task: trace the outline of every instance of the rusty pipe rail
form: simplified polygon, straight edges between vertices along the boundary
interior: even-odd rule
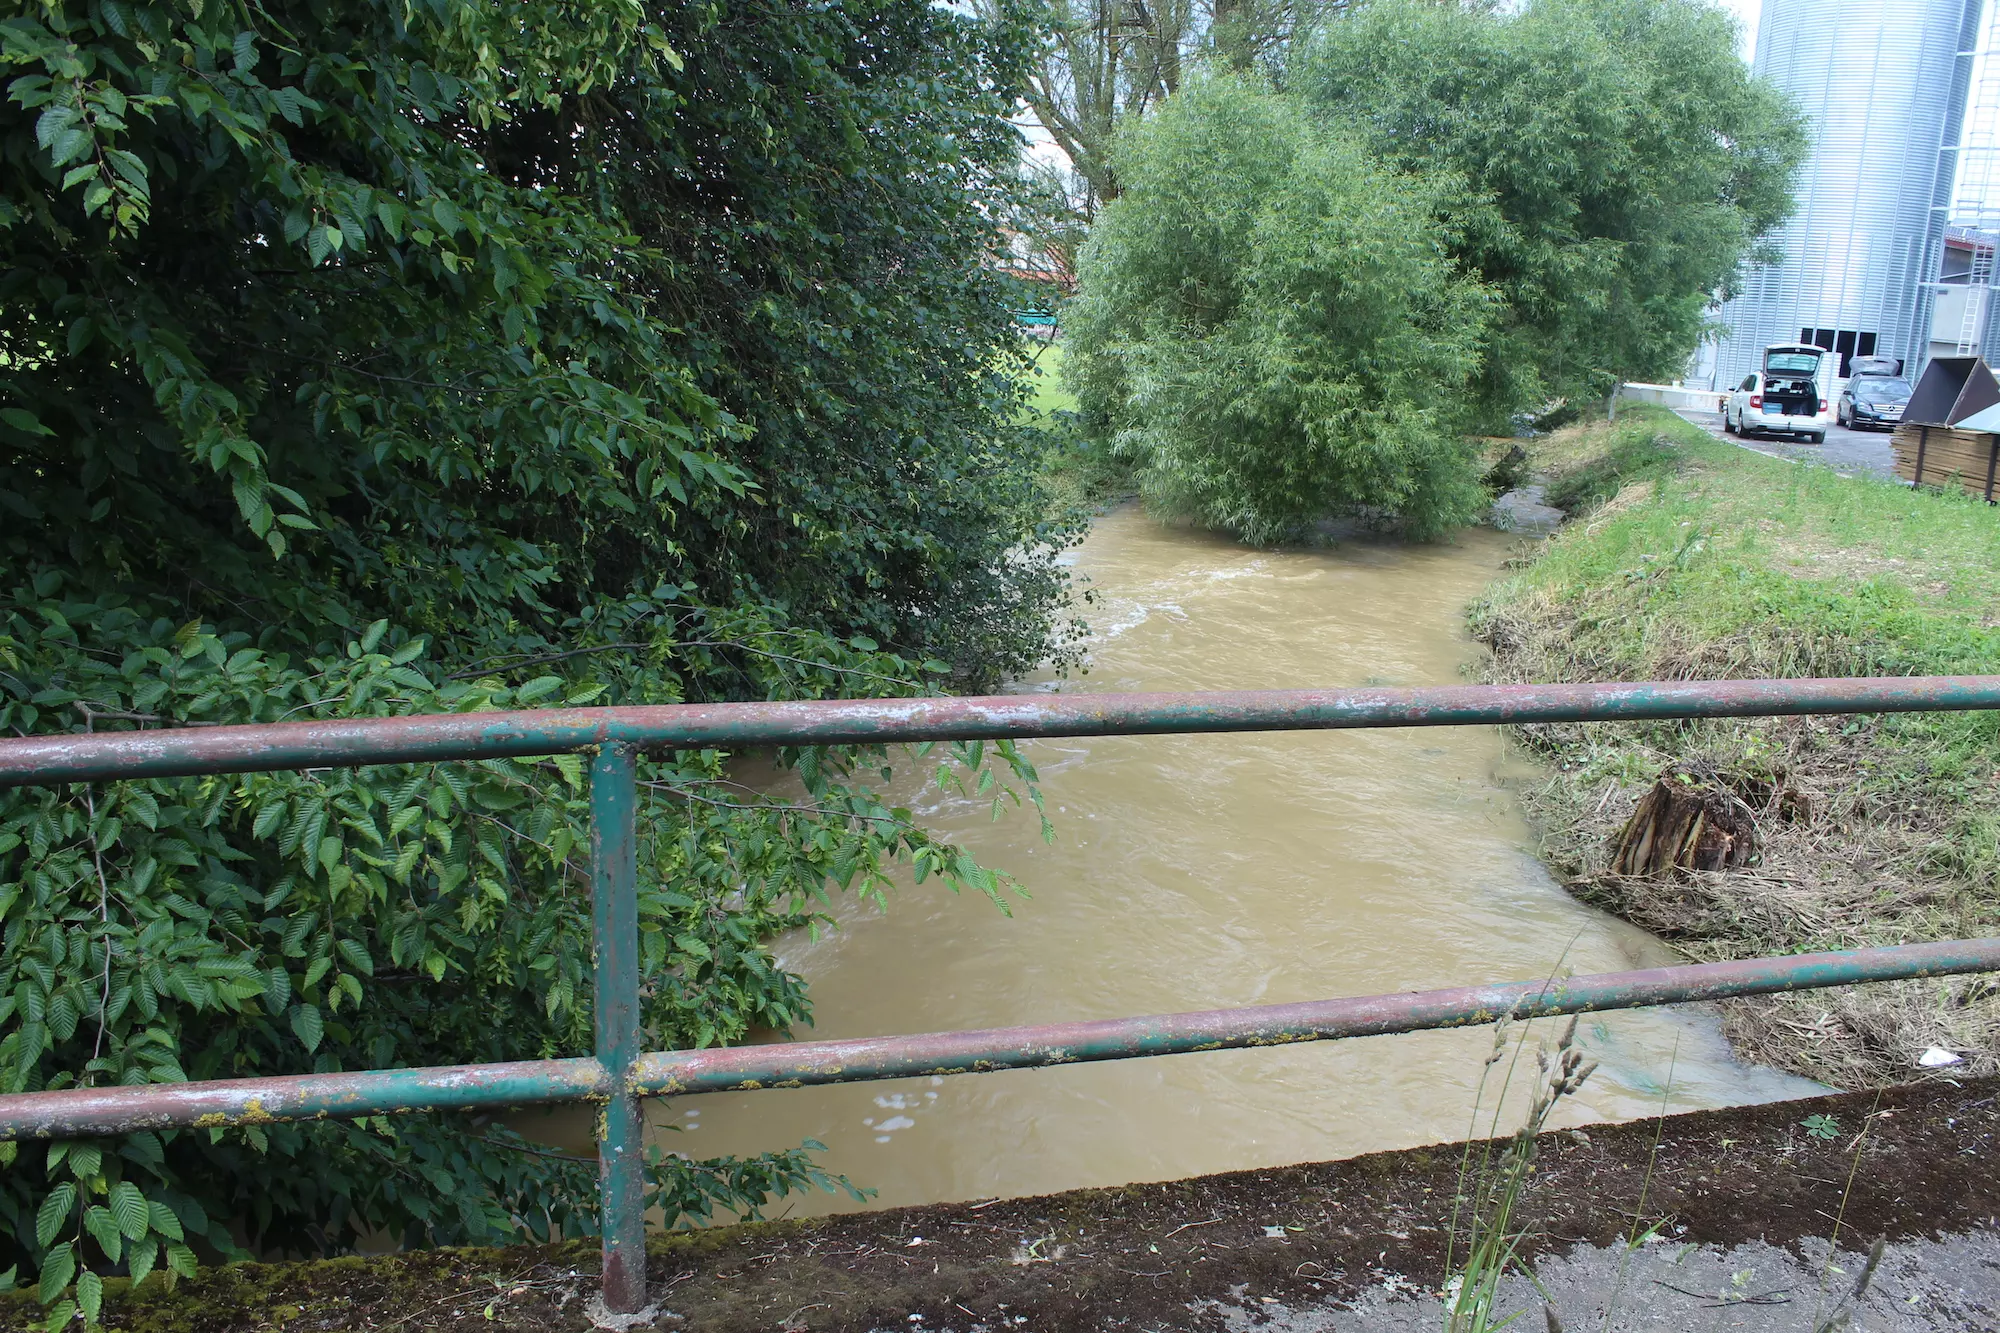
[[[616,1093],[655,1097],[998,1071],[1395,1034],[1489,1024],[1505,1015],[1525,1019],[1655,1006],[1859,983],[2000,970],[2000,938],[1715,963],[1416,992],[1060,1024],[653,1053],[637,1057],[622,1090],[604,1064],[590,1058],[57,1091],[0,1098],[0,1141],[75,1137],[183,1127],[214,1128],[287,1121],[608,1100]]]
[[[644,750],[1135,734],[1197,733],[2000,709],[2000,676],[1959,676],[1289,690],[1198,693],[1035,695],[740,703],[552,709],[36,736],[0,742],[0,786],[394,763],[529,757],[621,744]]]
[[[305,1120],[334,1119],[608,1100],[614,1089],[612,1075],[597,1058],[582,1057],[475,1065],[418,1067],[363,1072],[263,1077],[181,1083],[77,1088],[0,1097],[0,1141],[86,1137],[183,1128],[221,1128]]]
[[[1508,1014],[1522,1019],[1657,1006],[1869,982],[2000,970],[2000,938],[1713,963],[1394,994],[995,1030],[837,1040],[650,1054],[639,1058],[632,1075],[633,1089],[645,1097],[866,1081],[932,1074],[962,1074],[1395,1034],[1489,1024]]]
[[[1395,995],[1048,1026],[654,1054],[640,1054],[635,750],[1014,738],[2000,709],[2000,676],[1265,691],[1204,694],[1009,696],[534,710],[0,739],[0,787],[222,773],[596,752],[591,771],[596,1047],[594,1058],[0,1095],[0,1140],[574,1101],[603,1102],[599,1131],[605,1303],[612,1311],[636,1312],[646,1304],[638,1099],[645,1096],[998,1070],[1413,1031],[1496,1021],[1502,1013],[1543,1016],[2000,968],[2000,940],[1960,941]]]

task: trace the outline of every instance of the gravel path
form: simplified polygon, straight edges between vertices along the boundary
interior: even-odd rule
[[[1744,438],[1723,433],[1720,413],[1680,410],[1677,414],[1723,440],[1773,457],[1831,467],[1846,475],[1893,476],[1890,436],[1887,432],[1859,431],[1829,425],[1825,444],[1816,446],[1785,439]]]

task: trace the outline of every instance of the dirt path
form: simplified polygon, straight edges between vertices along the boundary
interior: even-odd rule
[[[704,1333],[905,1330],[1065,1333],[1102,1330],[1318,1330],[1434,1328],[1445,1255],[1460,1149],[1440,1147],[1306,1166],[1016,1200],[912,1208],[661,1237],[652,1248],[652,1279],[668,1313],[660,1324]],[[1533,1255],[1568,1329],[1603,1328],[1607,1298],[1618,1309],[1611,1329],[1811,1329],[1858,1273],[1858,1252],[1880,1237],[1890,1245],[1861,1311],[1867,1329],[2000,1328],[2000,1175],[1991,1168],[2000,1139],[2000,1082],[1989,1079],[1701,1113],[1548,1135],[1529,1202],[1542,1237]],[[206,1273],[171,1296],[109,1302],[107,1325],[140,1333],[234,1333],[256,1329],[584,1330],[595,1254],[587,1245],[501,1251],[444,1251],[298,1265],[251,1265]],[[1636,1218],[1661,1236],[1620,1264]],[[0,1298],[0,1327],[23,1327],[26,1306]],[[1825,1268],[1837,1219],[1844,1273]]]

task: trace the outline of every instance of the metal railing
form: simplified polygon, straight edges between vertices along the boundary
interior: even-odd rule
[[[641,1051],[635,765],[638,751],[781,744],[881,743],[1092,735],[1190,733],[2000,709],[2000,676],[1103,695],[1016,696],[586,708],[31,737],[0,741],[0,787],[236,772],[594,752],[591,776],[596,1051],[590,1057],[0,1095],[0,1141],[572,1102],[601,1103],[598,1123],[605,1305],[624,1313],[646,1305],[640,1101],[643,1097],[989,1071],[1425,1030],[1525,1018],[1642,1007],[1857,983],[2000,970],[2000,939],[1969,940],[1645,970],[1424,992],[1042,1026],[653,1053]]]

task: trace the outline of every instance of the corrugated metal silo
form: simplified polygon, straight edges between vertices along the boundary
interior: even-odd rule
[[[1715,351],[1715,386],[1730,387],[1760,365],[1763,346],[1805,340],[1843,353],[1828,371],[1842,375],[1848,355],[1889,355],[1904,359],[1906,374],[1917,374],[1926,355],[1946,217],[1952,201],[1953,171],[1983,0],[1764,0],[1754,62],[1756,73],[1796,97],[1808,119],[1813,147],[1799,180],[1797,213],[1767,241],[1782,257],[1746,272],[1743,294],[1723,309],[1729,330]]]

